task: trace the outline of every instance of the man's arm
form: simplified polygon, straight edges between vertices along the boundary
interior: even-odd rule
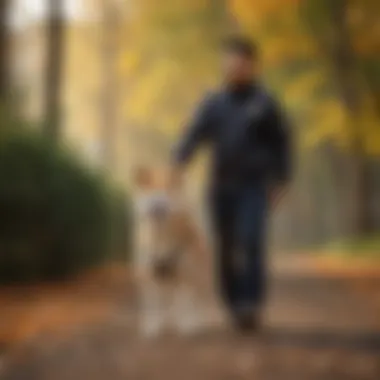
[[[190,124],[186,127],[184,132],[180,139],[178,144],[174,150],[171,162],[173,171],[171,177],[172,187],[178,187],[182,181],[181,177],[184,168],[192,158],[195,152],[200,145],[210,138],[212,125],[212,118],[213,98],[210,94],[200,104]]]
[[[197,148],[206,140],[210,137],[210,132],[212,121],[212,106],[213,100],[211,96],[207,96],[198,107],[197,111],[190,124],[189,124],[180,140],[178,145],[175,150],[173,159],[175,164],[181,166],[187,164],[191,159]]]

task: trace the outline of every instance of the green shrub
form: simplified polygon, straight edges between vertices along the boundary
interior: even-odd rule
[[[116,215],[120,212],[126,216],[127,205],[123,197],[108,185],[101,176],[88,168],[76,157],[39,134],[28,132],[8,135],[0,139],[0,282],[47,280],[65,277],[100,264],[113,257],[116,252],[120,248],[128,230],[128,221],[125,216],[124,226],[120,224],[121,217]]]

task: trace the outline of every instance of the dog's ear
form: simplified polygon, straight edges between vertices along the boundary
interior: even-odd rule
[[[136,168],[134,172],[133,181],[135,186],[139,189],[145,189],[150,188],[154,186],[154,175],[153,171],[149,168],[147,167],[141,166],[137,168]]]

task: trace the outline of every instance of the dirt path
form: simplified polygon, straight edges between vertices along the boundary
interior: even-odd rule
[[[133,308],[130,297],[123,296],[122,282],[114,286],[108,295],[111,299],[112,311],[96,322],[79,325],[64,335],[53,332],[43,334],[13,348],[4,358],[0,376],[1,380],[161,380],[235,380],[239,379],[278,380],[376,380],[380,379],[380,305],[378,297],[380,290],[380,278],[329,278],[282,271],[275,273],[271,283],[271,295],[266,317],[267,325],[265,332],[258,338],[239,337],[220,327],[206,335],[190,339],[167,337],[155,342],[144,342],[136,335]],[[95,290],[92,299],[97,299]]]

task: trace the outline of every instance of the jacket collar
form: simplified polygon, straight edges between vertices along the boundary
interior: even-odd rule
[[[233,85],[225,84],[224,87],[223,92],[229,97],[235,99],[245,99],[257,93],[259,89],[259,85],[257,82],[251,81],[246,83],[237,85]]]

